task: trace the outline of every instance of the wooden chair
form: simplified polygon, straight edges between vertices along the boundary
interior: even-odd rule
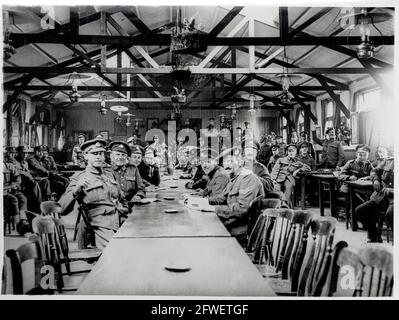
[[[54,290],[51,288],[45,289],[41,287],[41,270],[45,263],[43,259],[41,250],[35,242],[29,242],[22,245],[15,250],[11,249],[6,251],[6,255],[10,261],[11,270],[13,287],[13,294],[53,294]],[[33,263],[34,267],[33,272],[33,287],[26,290],[24,290],[24,277],[22,269],[22,264],[29,260],[34,260]]]
[[[330,274],[330,278],[327,287],[328,296],[366,296],[371,297],[392,296],[393,280],[393,246],[389,244],[373,243],[369,243],[357,251],[346,247],[342,249],[333,261],[333,265]],[[341,276],[343,273],[350,281],[345,281]]]
[[[2,286],[1,293],[2,295],[6,294],[7,284],[7,272],[6,259],[4,255],[3,257],[3,261],[2,278]]]
[[[263,197],[262,196],[258,196],[250,202],[248,213],[247,212],[248,218],[248,234],[250,234],[259,215]]]
[[[49,216],[39,216],[35,217],[32,221],[32,226],[33,232],[39,236],[37,240],[43,249],[43,255],[45,260],[54,268],[56,276],[56,280],[58,292],[62,292],[62,288],[64,287],[64,284],[62,276],[61,263],[58,250],[59,246],[57,242],[56,231],[56,227],[52,216],[48,215]]]
[[[247,252],[254,252],[253,260],[255,263],[260,264],[264,263],[275,267],[277,266],[277,262],[284,251],[284,246],[287,242],[288,238],[289,227],[292,219],[293,213],[293,209],[278,209],[270,208],[264,210],[262,214],[258,218],[257,222],[248,240],[247,248]]]
[[[309,296],[318,295],[315,290],[320,290],[321,286],[325,283],[332,259],[333,251],[332,247],[337,221],[334,217],[316,217],[311,223],[312,242],[309,254],[303,270],[301,273],[301,277],[298,289],[298,296],[302,296],[306,295]]]
[[[377,297],[384,296],[392,296],[393,278],[393,246],[389,244],[373,243],[369,243],[359,250],[358,254],[363,266],[360,279],[359,288],[355,293],[354,296],[363,296],[364,292],[369,297],[373,296]]]
[[[61,206],[57,202],[53,201],[46,201],[41,204],[42,213],[45,215],[49,215],[53,216],[54,221],[56,229],[56,234],[58,247],[57,247],[61,263],[65,263],[66,270],[68,275],[70,275],[73,273],[88,272],[91,270],[91,266],[84,268],[76,269],[71,271],[71,262],[76,261],[82,260],[91,263],[98,260],[100,256],[102,251],[98,249],[87,249],[70,251],[67,237],[66,232],[66,227],[64,222],[61,218]]]

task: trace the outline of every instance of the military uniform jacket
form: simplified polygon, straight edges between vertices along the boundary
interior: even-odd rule
[[[35,155],[34,156],[30,158],[27,160],[29,168],[30,169],[33,176],[46,176],[48,175],[48,171],[43,165],[40,159]]]
[[[382,188],[394,188],[394,158],[391,157],[386,159],[379,164],[376,168],[372,170],[371,175],[373,183],[376,180],[380,181]],[[374,191],[370,198],[371,199],[376,202],[379,203],[386,197],[383,191]],[[389,203],[393,205],[393,193],[389,195]]]
[[[272,171],[271,176],[272,179],[279,183],[283,183],[287,179],[295,186],[295,178],[293,175],[294,172],[299,169],[303,171],[311,171],[311,168],[307,165],[299,161],[296,158],[294,159],[287,156],[278,159]]]
[[[314,159],[311,155],[308,154],[305,156],[298,155],[297,157],[298,161],[299,161],[307,165],[313,170],[316,168],[316,163]]]
[[[252,168],[253,173],[259,178],[264,188],[264,192],[266,193],[270,192],[274,190],[274,185],[267,168],[262,164],[256,161],[253,161]]]
[[[85,162],[84,158],[83,153],[79,144],[78,144],[74,146],[72,152],[72,161],[76,164],[80,165],[81,164],[85,164]]]
[[[16,161],[12,163],[15,165],[15,170],[16,176],[20,177],[18,178],[19,182],[21,182],[20,179],[21,179],[21,175],[25,176],[27,179],[32,180],[33,180],[33,178],[31,174],[28,166],[28,162],[24,160],[25,161],[21,161],[15,160]]]
[[[89,181],[88,186],[83,192],[82,200],[86,204],[87,208],[86,213],[92,226],[100,227],[114,230],[116,231],[119,226],[118,216],[115,212],[119,201],[124,204],[119,186],[112,172],[104,169],[101,172],[94,168],[86,167],[86,170],[76,173],[71,177],[70,182],[65,192],[58,202],[62,208],[62,214],[65,215],[72,211],[76,201],[76,198],[73,192],[78,182],[83,178],[87,177]]]
[[[151,184],[157,186],[160,184],[160,177],[159,168],[155,166],[152,166],[152,171],[150,167],[150,166],[146,164],[142,161],[138,166],[138,169],[141,177],[144,182],[144,184],[149,185]]]
[[[54,159],[52,156],[48,156],[47,158],[42,158],[41,161],[43,166],[49,171],[57,171],[58,169]]]
[[[232,178],[225,188],[223,195],[209,199],[209,203],[212,205],[216,205],[216,212],[233,236],[243,235],[247,233],[249,219],[248,214],[251,202],[258,197],[264,197],[264,193],[262,184],[256,175],[252,171],[242,168],[239,174]]]
[[[371,162],[367,160],[365,163],[359,162],[354,159],[352,160],[348,161],[342,169],[338,177],[339,180],[343,181],[348,180],[350,176],[355,176],[357,179],[370,176],[371,172],[373,169]]]
[[[280,155],[275,155],[277,156],[272,155],[269,160],[267,167],[268,171],[271,173],[274,166],[279,158],[281,158]]]
[[[124,198],[129,201],[136,195],[142,197],[140,198],[145,198],[144,184],[139,172],[138,168],[134,165],[126,165],[128,166],[123,166],[119,168],[112,166],[112,172],[113,172],[117,182],[119,185],[122,192]]]
[[[320,164],[321,166],[325,166],[329,168],[341,167],[345,161],[345,157],[343,149],[341,144],[339,141],[335,141],[325,140],[322,145],[323,148],[322,153],[322,159]]]
[[[203,196],[207,196],[214,197],[223,194],[223,192],[229,181],[229,178],[222,167],[216,166],[212,177],[208,182],[206,188],[204,189]]]

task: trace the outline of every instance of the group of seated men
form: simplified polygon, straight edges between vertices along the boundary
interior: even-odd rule
[[[6,147],[3,153],[4,161],[3,159],[4,185],[6,191],[3,196],[5,212],[7,213],[7,219],[13,218],[17,225],[17,230],[22,234],[29,231],[29,222],[33,219],[34,215],[40,213],[40,202],[48,200],[56,200],[63,194],[66,188],[69,183],[68,179],[58,174],[56,164],[53,157],[49,155],[49,150],[47,146],[35,146],[33,154],[28,156],[28,149],[24,146],[20,146],[16,148],[12,147]]]
[[[108,241],[120,226],[122,221],[132,212],[131,202],[139,201],[146,196],[146,190],[155,189],[161,182],[160,167],[155,150],[149,146],[145,148],[136,141],[122,142],[114,141],[109,144],[103,139],[93,139],[82,143],[80,147],[85,163],[85,169],[73,175],[68,186],[59,200],[64,215],[76,209],[77,205],[84,204],[87,218],[80,221],[78,236],[78,246],[83,249],[92,243],[90,237],[95,237],[96,247],[104,248]],[[248,214],[251,203],[256,199],[268,197],[278,197],[288,206],[292,206],[291,199],[299,171],[312,171],[315,167],[315,161],[311,155],[312,145],[306,141],[284,145],[285,155],[279,154],[269,172],[268,168],[258,161],[261,147],[255,140],[247,140],[242,147],[234,147],[219,154],[213,150],[205,147],[199,150],[197,159],[184,168],[191,179],[185,186],[196,190],[199,196],[207,197],[210,205],[214,205],[216,213],[229,231],[242,245],[246,241],[248,230]],[[392,218],[393,204],[393,159],[387,156],[378,160],[376,167],[369,163],[368,158],[370,150],[367,146],[358,146],[356,159],[349,161],[342,169],[339,176],[340,181],[357,179],[367,177],[372,180],[375,191],[370,200],[357,208],[356,213],[363,225],[369,232],[370,241],[376,241],[376,216],[373,212],[388,211],[387,216]],[[7,163],[20,162],[18,175],[30,182],[23,185],[23,189],[29,188],[39,194],[46,184],[44,179],[36,181],[25,168],[25,156],[18,153],[15,159],[11,156]],[[322,147],[326,150],[324,156],[329,166],[336,168],[341,160],[338,156],[330,160],[329,151],[338,149],[329,137]],[[37,159],[47,158],[36,149],[32,168],[37,168]],[[31,196],[34,192],[21,191],[24,195]],[[109,154],[109,163],[106,162],[106,154]],[[43,179],[49,176],[42,172]]]

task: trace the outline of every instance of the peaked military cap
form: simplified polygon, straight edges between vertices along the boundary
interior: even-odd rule
[[[23,152],[27,153],[28,151],[28,149],[24,146],[18,146],[16,149],[17,152]]]
[[[94,139],[84,142],[81,146],[81,150],[85,152],[85,153],[89,152],[93,152],[106,151],[106,141],[101,139]]]
[[[127,154],[130,158],[131,154],[131,149],[129,145],[127,143],[119,141],[114,141],[109,144],[109,150],[112,151],[116,151],[121,152]]]

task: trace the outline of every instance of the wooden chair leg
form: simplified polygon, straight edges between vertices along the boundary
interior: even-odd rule
[[[81,213],[79,209],[77,218],[74,229],[74,233],[73,240],[76,241],[77,234],[78,228],[79,223],[81,218]]]

